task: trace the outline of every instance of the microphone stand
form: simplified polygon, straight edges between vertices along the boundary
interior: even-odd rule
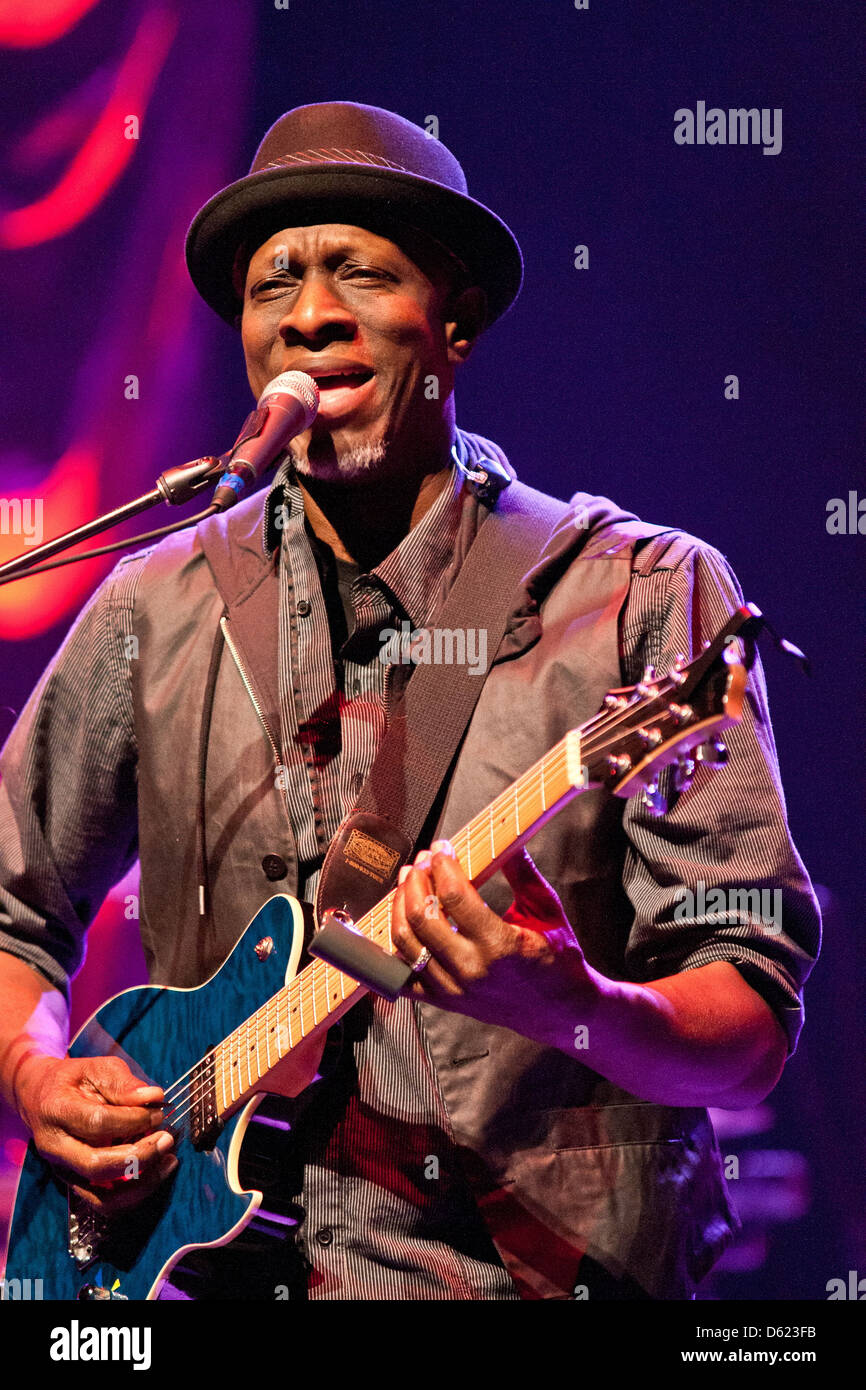
[[[203,457],[190,463],[172,468],[160,475],[154,488],[139,497],[28,552],[15,557],[0,567],[0,585],[61,565],[75,562],[185,528],[222,509],[219,505],[212,505],[200,514],[143,536],[135,537],[89,552],[50,564],[39,563],[162,502],[174,506],[188,502],[219,479],[229,455]]]

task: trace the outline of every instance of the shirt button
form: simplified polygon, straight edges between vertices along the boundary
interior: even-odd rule
[[[261,865],[263,870],[268,880],[273,881],[281,880],[287,876],[288,872],[287,866],[283,858],[276,854],[267,854],[262,858]]]
[[[328,1227],[321,1227],[315,1234],[316,1241],[322,1246],[326,1247],[332,1245],[334,1238],[334,1233],[332,1229]]]
[[[361,683],[360,679],[353,679],[352,687],[352,691],[354,695],[358,695],[361,691]]]
[[[307,616],[311,610],[311,605],[309,601],[305,599],[300,599],[297,604],[297,613],[301,616]]]
[[[364,779],[361,773],[355,773],[352,779],[352,790],[354,794],[358,794],[360,791],[364,783]]]

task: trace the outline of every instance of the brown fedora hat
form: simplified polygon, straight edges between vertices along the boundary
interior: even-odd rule
[[[233,272],[240,247],[256,248],[282,227],[341,221],[386,234],[404,227],[438,243],[466,267],[471,281],[486,290],[489,322],[501,316],[517,297],[522,283],[523,260],[516,238],[501,218],[468,195],[465,176],[459,162],[442,143],[399,115],[380,108],[346,101],[301,106],[283,115],[267,132],[256,154],[249,174],[215,194],[196,215],[186,237],[186,258],[192,280],[205,301],[232,325],[241,308]]]

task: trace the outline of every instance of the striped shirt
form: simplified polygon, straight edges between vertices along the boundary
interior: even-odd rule
[[[342,1076],[330,1083],[330,1092],[345,1091],[343,1107],[335,1121],[331,1093],[305,1111],[303,1190],[293,1195],[306,1215],[300,1241],[312,1266],[307,1288],[309,1298],[516,1299],[518,1295],[460,1175],[454,1142],[419,1010],[413,1001],[373,998],[354,1010],[352,1047],[343,1049]],[[368,574],[334,556],[305,523],[302,493],[287,464],[278,473],[265,515],[280,518],[280,706],[286,791],[300,862],[299,895],[313,903],[325,851],[365,780],[387,727],[386,699],[390,670],[385,657],[389,635],[424,628],[440,598],[442,573],[450,568],[463,511],[473,532],[476,510],[455,464],[438,498],[402,542]]]

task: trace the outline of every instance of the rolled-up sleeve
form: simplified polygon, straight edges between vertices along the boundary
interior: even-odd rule
[[[24,708],[0,756],[0,949],[20,958],[39,971],[68,997],[69,980],[83,961],[85,932],[110,888],[130,869],[137,852],[136,757],[129,663],[136,658],[129,599],[137,555],[123,559],[85,606]]]
[[[786,1032],[789,1055],[794,1051],[803,1022],[802,988],[819,953],[821,928],[817,899],[789,831],[761,664],[757,658],[750,674],[742,721],[723,735],[730,754],[727,765],[714,771],[699,763],[692,787],[678,795],[673,789],[673,768],[663,771],[659,786],[669,799],[668,814],[655,818],[638,795],[627,802],[623,823],[628,839],[623,882],[636,913],[625,955],[633,979],[648,981],[722,960],[731,962],[774,1011]],[[744,600],[738,582],[722,554],[694,538],[677,533],[652,541],[634,574],[622,621],[622,658],[627,681],[638,680],[646,663],[664,673],[678,654],[694,656]]]

